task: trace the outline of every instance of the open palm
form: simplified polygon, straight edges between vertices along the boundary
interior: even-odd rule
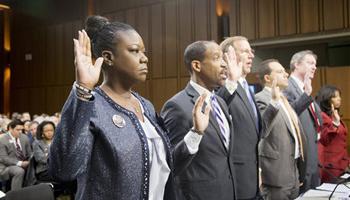
[[[94,87],[98,82],[103,61],[103,57],[99,57],[96,61],[94,65],[92,59],[90,39],[87,34],[84,30],[81,31],[79,31],[79,36],[77,41],[77,39],[73,39],[74,43],[75,68],[76,72],[76,82],[81,85],[90,89],[93,89]]]

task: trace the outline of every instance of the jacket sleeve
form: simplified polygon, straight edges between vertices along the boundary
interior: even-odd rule
[[[76,179],[78,176],[86,171],[91,155],[92,147],[94,138],[92,132],[93,128],[90,119],[95,113],[94,100],[89,101],[85,101],[78,99],[73,88],[62,110],[61,122],[58,124],[53,141],[50,147],[49,159],[48,162],[50,175],[55,179],[62,181],[68,181]]]
[[[262,131],[261,129],[262,136],[263,138],[267,137],[270,131],[270,129],[274,120],[277,115],[278,112],[281,106],[277,105],[278,107],[273,106],[271,103],[268,103],[259,98],[259,96],[255,96],[256,101],[257,105],[262,117]]]
[[[9,156],[8,153],[8,146],[3,142],[1,142],[0,145],[0,157],[1,161],[4,165],[9,166],[15,165],[20,161],[17,158]],[[12,145],[14,144],[9,144]]]
[[[161,115],[164,121],[166,127],[168,131],[169,138],[171,143],[174,147],[173,153],[174,163],[174,175],[181,173],[191,162],[195,155],[190,153],[184,140],[185,135],[188,133],[192,126],[192,121],[186,118],[185,112],[175,103],[169,100],[164,106],[161,112]]]

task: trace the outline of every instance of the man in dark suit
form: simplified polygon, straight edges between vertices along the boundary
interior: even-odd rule
[[[226,200],[230,200],[235,199],[235,193],[232,154],[232,147],[233,141],[230,118],[224,101],[213,93],[214,88],[224,85],[227,75],[227,68],[222,56],[223,55],[219,45],[211,41],[198,41],[189,45],[186,49],[184,54],[185,64],[191,74],[191,79],[186,88],[178,93],[166,102],[162,109],[161,114],[169,131],[169,137],[173,145],[175,146],[174,165],[176,177],[176,182],[181,194],[179,199]],[[209,121],[206,128],[201,130],[196,130],[195,120],[193,120],[191,111],[200,95],[206,95],[205,102],[206,106],[210,106]]]
[[[232,116],[232,120],[234,132],[233,155],[233,160],[235,173],[236,189],[238,199],[260,199],[258,180],[258,161],[257,150],[260,134],[261,124],[260,113],[256,105],[253,92],[250,91],[248,84],[245,78],[250,73],[254,56],[254,52],[251,48],[247,38],[240,36],[236,36],[225,39],[220,45],[223,51],[231,55],[228,50],[233,48],[233,53],[237,59],[233,62],[238,66],[229,69],[237,69],[232,74],[236,76],[229,76],[227,83],[236,83],[234,87],[222,87],[218,90],[217,94],[225,100],[229,108],[229,112]],[[240,77],[236,75],[241,74]]]
[[[303,169],[298,169],[298,163],[305,163],[305,138],[302,127],[298,119],[297,114],[280,91],[283,91],[288,85],[288,74],[280,63],[274,59],[270,59],[262,62],[259,66],[259,77],[265,87],[262,91],[255,95],[256,100],[260,111],[262,115],[262,124],[261,139],[259,143],[259,161],[261,170],[262,182],[262,194],[266,200],[271,200],[275,199],[282,200],[291,200],[297,198],[299,194],[299,170],[304,175]],[[296,104],[298,110],[305,110],[312,101],[312,96],[305,94],[301,95]]]
[[[311,188],[319,186],[320,182],[318,164],[318,158],[317,143],[318,133],[320,132],[322,123],[322,119],[320,115],[320,109],[316,103],[312,102],[310,106],[304,111],[299,114],[299,118],[302,124],[306,138],[307,154],[306,172],[300,192],[304,192]],[[306,88],[309,86],[311,87],[311,80],[314,76],[316,69],[316,61],[317,57],[312,51],[306,50],[305,51],[301,51],[294,54],[290,62],[291,75],[289,78],[289,84],[284,93],[291,105],[295,104],[297,100],[304,92],[312,90],[312,88]]]
[[[11,190],[16,190],[22,188],[23,181],[26,169],[29,164],[28,158],[31,156],[32,152],[28,137],[23,133],[23,123],[19,120],[14,120],[9,123],[8,128],[9,128],[9,132],[0,136],[0,174],[4,179],[8,178],[12,178],[11,185]]]

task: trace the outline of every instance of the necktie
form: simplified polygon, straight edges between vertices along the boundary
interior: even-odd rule
[[[222,134],[224,142],[226,148],[228,148],[229,144],[229,140],[230,136],[229,135],[229,131],[226,131],[224,123],[224,114],[223,114],[219,104],[218,103],[216,98],[215,95],[212,95],[211,98],[211,105],[213,112],[214,110],[214,115],[217,122],[219,126],[221,134]]]
[[[309,107],[310,107],[311,112],[315,125],[317,133],[320,133],[321,131],[321,126],[315,111],[314,107],[314,103],[311,103]]]
[[[15,141],[16,147],[16,155],[18,159],[22,161],[26,160],[26,158],[23,153],[23,152],[20,147],[18,141],[19,143],[19,139],[17,138],[15,139],[16,143]]]
[[[301,134],[299,126],[299,123],[298,118],[295,112],[291,106],[290,105],[287,99],[282,95],[281,94],[281,99],[287,110],[292,122],[293,127],[296,133],[297,138],[299,143],[299,149],[300,155],[302,159],[303,160],[304,160],[303,143],[302,144]]]
[[[258,126],[258,117],[256,108],[251,92],[250,92],[248,84],[246,80],[243,80],[243,88],[244,88],[250,104],[254,113],[255,117],[255,122],[257,128]]]

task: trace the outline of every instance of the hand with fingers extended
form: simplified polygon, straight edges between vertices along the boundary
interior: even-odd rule
[[[333,104],[331,104],[332,118],[334,123],[339,125],[340,123],[340,116],[337,109],[335,109]]]
[[[274,101],[279,101],[281,97],[282,94],[281,94],[279,86],[277,86],[277,80],[275,80],[277,79],[273,80],[272,84],[272,88],[271,92],[272,98]]]
[[[304,77],[304,90],[307,95],[311,95],[312,91],[312,82],[310,73],[306,73]]]
[[[205,130],[208,126],[209,122],[209,115],[211,108],[209,104],[207,104],[204,110],[204,114],[202,111],[202,110],[207,94],[202,94],[197,100],[192,111],[193,123],[193,127],[196,133],[203,135]]]
[[[90,39],[84,29],[83,31],[79,31],[79,35],[78,39],[73,39],[74,43],[74,51],[75,61],[74,59],[76,74],[76,82],[80,85],[89,89],[93,89],[96,84],[98,83],[102,64],[103,62],[103,58],[101,57],[97,58],[97,59],[93,65]]]
[[[234,48],[231,46],[229,46],[228,51],[224,53],[224,59],[227,64],[228,72],[228,79],[233,81],[237,81],[242,75],[242,62],[238,62]]]

